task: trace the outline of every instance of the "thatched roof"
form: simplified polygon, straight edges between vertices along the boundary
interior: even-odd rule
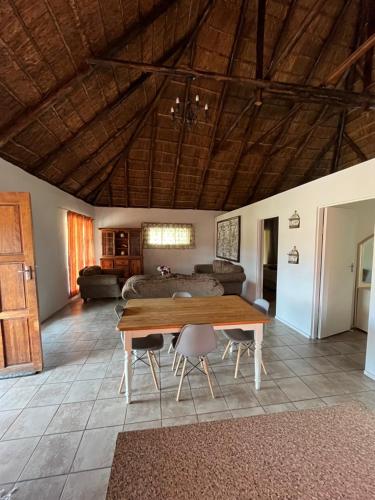
[[[372,93],[373,67],[374,0],[3,0],[0,13],[1,50],[0,121],[0,155],[14,164],[76,196],[97,205],[174,208],[232,209],[352,165],[375,156],[375,97]],[[192,127],[174,124],[169,111],[178,96],[183,104],[188,96],[198,94],[209,106],[207,121],[202,118]],[[347,59],[356,50],[363,51],[352,65]],[[342,62],[345,68],[335,75]]]

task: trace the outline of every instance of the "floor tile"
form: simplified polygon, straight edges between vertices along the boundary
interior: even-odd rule
[[[317,398],[315,399],[311,399],[299,401],[295,401],[294,404],[297,408],[301,410],[314,408],[318,408],[326,406],[326,405],[322,399]]]
[[[148,429],[159,428],[161,427],[161,420],[157,420],[153,421],[148,421],[138,422],[126,424],[124,426],[124,430],[125,432],[132,431]],[[191,418],[189,417],[182,417],[185,418]],[[172,420],[178,420],[176,419],[170,419]]]
[[[30,459],[21,476],[21,480],[33,479],[68,473],[82,437],[82,432],[74,432],[70,433],[66,433],[43,436]]]
[[[32,438],[27,438],[10,441],[4,441],[0,442],[0,482],[5,483],[17,481],[18,478],[28,461],[38,443],[39,438],[34,437]]]
[[[267,405],[284,403],[289,402],[289,400],[285,393],[277,386],[275,382],[271,381],[263,381],[260,390],[254,391],[254,395],[261,405]]]
[[[120,377],[116,377],[118,378],[113,378],[103,379],[97,398],[99,399],[103,399],[119,397],[120,395],[118,391],[120,383]]]
[[[23,409],[29,402],[37,392],[38,388],[37,386],[27,387],[18,387],[14,386],[9,389],[0,399],[0,411],[19,409]]]
[[[318,372],[306,359],[300,358],[299,359],[285,360],[284,362],[294,373],[294,374],[299,376],[317,374]]]
[[[76,378],[78,374],[81,369],[81,365],[71,365],[67,366],[61,366],[54,368],[46,382],[47,384],[54,383],[60,383],[73,382]]]
[[[43,435],[47,427],[59,407],[55,404],[54,406],[50,406],[31,408],[27,408],[23,410],[5,434],[2,439],[5,440],[30,437]]]
[[[17,491],[14,495],[14,500],[59,500],[66,481],[67,476],[65,475],[51,477],[21,482],[16,484]]]
[[[294,401],[310,399],[315,399],[317,395],[300,379],[297,376],[292,378],[278,379],[276,383],[285,394],[286,394],[290,401]]]
[[[124,425],[125,421],[125,417],[127,409],[127,405],[124,398],[116,398],[114,399],[104,399],[95,401],[89,420],[87,424],[87,429],[102,427]]]
[[[286,411],[294,411],[296,410],[295,406],[291,403],[283,403],[279,404],[267,405],[263,406],[264,409],[267,414],[274,413],[278,413]]]
[[[94,402],[90,401],[91,402],[82,402],[66,404],[61,405],[46,430],[45,434],[50,434],[63,433],[75,431],[84,430],[90,415]]]
[[[197,415],[186,415],[188,416],[184,416],[172,418],[163,418],[162,421],[162,427],[170,427],[182,425],[187,425],[197,423],[198,421]]]
[[[72,469],[72,472],[76,472],[80,471],[100,468],[111,467],[118,433],[122,431],[122,426],[121,426],[96,429],[91,429],[85,431],[74,461]],[[99,449],[101,453],[97,453]]]
[[[70,383],[60,383],[56,384],[45,384],[39,388],[37,392],[28,405],[30,407],[45,406],[59,404],[62,402],[69,389],[71,385]]]
[[[232,418],[232,414],[231,411],[227,410],[227,411],[199,414],[198,417],[198,421],[201,422],[208,422],[213,421],[226,420]]]
[[[150,420],[161,420],[161,413],[160,394],[154,394],[148,393],[148,394],[140,396],[135,395],[132,399],[131,405],[128,405],[126,416],[125,424],[145,421]]]
[[[317,372],[322,373],[326,373],[334,371],[337,371],[337,367],[330,362],[328,358],[322,357],[310,357],[312,358],[308,358],[308,362]]]
[[[103,380],[91,380],[87,381],[77,381],[73,382],[69,390],[64,399],[64,403],[69,403],[85,401],[95,400],[98,394],[102,381]]]
[[[214,374],[219,385],[223,386],[224,385],[231,385],[244,382],[243,377],[239,371],[237,379],[234,378],[234,373],[235,371],[234,366],[218,366],[213,369]],[[248,362],[248,358],[244,358],[241,362],[241,366]]]
[[[39,386],[45,383],[48,379],[52,372],[52,370],[45,370],[44,372],[18,378],[16,383],[16,387],[20,387]]]
[[[2,437],[10,426],[18,416],[20,414],[21,410],[8,410],[6,411],[1,411],[0,414],[0,438]]]
[[[229,409],[236,409],[254,407],[259,405],[259,403],[251,388],[250,384],[246,383],[242,384],[230,385],[222,386],[221,389]]]
[[[105,500],[111,470],[109,467],[104,469],[100,469],[75,473],[69,475],[62,495],[60,500]]]
[[[339,383],[329,379],[324,375],[310,375],[301,377],[307,386],[308,385],[315,394],[320,397],[343,394],[346,392],[346,388]]]
[[[182,417],[190,415],[195,415],[195,408],[193,398],[190,389],[187,388],[183,390],[182,389],[179,402],[176,401],[176,391],[165,391],[161,393],[161,411],[162,419],[171,418]]]
[[[195,388],[191,389],[197,414],[209,413],[214,412],[224,411],[229,409],[225,399],[221,391],[217,388],[214,389],[215,399],[213,399],[209,390],[205,388]]]
[[[252,416],[261,415],[265,413],[262,407],[261,406],[257,406],[257,407],[248,408],[244,408],[231,410],[231,412],[234,418],[250,417]]]
[[[86,364],[82,366],[76,378],[76,381],[81,381],[97,379],[103,379],[106,373],[108,367],[108,363],[99,363],[97,364]]]
[[[110,362],[113,354],[114,353],[114,349],[109,349],[111,350],[95,350],[90,352],[87,358],[86,363],[90,364],[91,363],[101,363]]]

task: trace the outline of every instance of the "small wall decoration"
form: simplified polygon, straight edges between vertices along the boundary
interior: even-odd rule
[[[293,264],[298,264],[299,262],[299,253],[295,245],[292,249],[288,254],[288,263]]]
[[[240,216],[238,216],[225,219],[217,222],[216,256],[217,257],[236,262],[239,262],[240,258]]]
[[[300,217],[296,210],[295,210],[293,214],[289,219],[289,228],[293,229],[294,228],[299,228],[300,226]]]

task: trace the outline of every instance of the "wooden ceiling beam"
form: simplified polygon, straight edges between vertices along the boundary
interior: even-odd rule
[[[121,162],[126,160],[131,147],[138,136],[139,132],[143,129],[145,123],[157,105],[162,94],[170,82],[171,78],[172,77],[166,76],[163,81],[152,101],[145,107],[143,115],[121,154],[120,157],[114,165],[107,179],[103,184],[94,199],[94,204],[96,204],[100,198],[101,195],[116,174]],[[209,15],[214,4],[214,0],[208,0],[201,15],[198,15],[198,19],[190,33],[190,37],[186,41],[185,46],[183,46],[177,58],[176,65],[182,56],[195,40],[202,26]]]
[[[93,68],[84,62],[81,66],[76,74],[69,78],[67,78],[56,88],[52,90],[40,101],[33,106],[26,109],[12,124],[8,124],[0,129],[0,148],[11,139],[18,134],[34,121],[38,115],[57,103],[60,100],[64,99],[77,88],[77,85],[83,82],[86,78],[92,74]],[[155,7],[145,16],[136,23],[131,26],[121,38],[113,43],[102,55],[104,57],[111,57],[121,50],[141,33],[151,25],[160,17],[172,6],[178,2],[178,0],[161,0],[159,4]]]
[[[228,82],[225,82],[222,88],[215,117],[207,158],[206,164],[202,172],[198,191],[195,203],[195,208],[198,209],[200,204],[201,199],[208,172],[216,149],[216,137],[218,128],[224,107],[229,86]],[[235,58],[237,53],[243,30],[243,27],[248,9],[249,4],[249,0],[243,0],[241,6],[236,26],[236,29],[231,50],[229,61],[226,71],[227,76],[231,74],[233,69]]]
[[[351,148],[357,155],[361,160],[362,161],[367,161],[368,159],[364,152],[362,150],[356,143],[349,135],[347,132],[344,132],[344,138],[347,143]]]
[[[373,60],[374,56],[374,47],[372,47],[365,53],[365,59],[363,69],[363,77],[364,91],[371,85],[372,81]],[[375,32],[375,9],[373,4],[373,0],[365,0],[364,5],[366,12],[366,23],[365,30],[367,34],[367,38],[373,36]]]
[[[330,74],[326,81],[326,85],[334,85],[343,74],[359,59],[366,54],[366,52],[373,48],[375,45],[375,32],[346,59]]]
[[[152,127],[150,143],[149,159],[148,168],[148,196],[147,207],[151,209],[152,201],[153,175],[153,168],[155,153],[155,147],[157,128],[157,112],[154,110],[152,122],[151,128]]]
[[[133,61],[129,61],[114,59],[97,59],[89,59],[93,64],[97,64],[105,66],[111,65],[127,67],[133,69],[137,69],[145,72],[184,78],[189,77],[212,80],[214,81],[244,84],[254,89],[261,89],[269,95],[277,96],[281,98],[295,100],[305,100],[309,103],[313,102],[317,103],[348,107],[366,107],[375,108],[375,96],[338,89],[316,87],[308,85],[257,79],[245,76],[235,76],[184,67],[170,67],[159,64],[151,64]]]
[[[331,166],[330,173],[335,173],[338,169],[340,159],[343,140],[346,122],[347,115],[345,111],[340,114],[337,129],[337,135],[334,153],[332,160]]]
[[[313,162],[307,171],[305,172],[302,183],[306,183],[310,181],[316,169],[320,164],[320,163],[324,157],[335,143],[336,139],[336,134],[334,134],[325,144],[321,150],[318,154]]]
[[[256,79],[263,79],[264,55],[264,38],[265,26],[266,4],[266,0],[258,0],[257,22],[256,41]]]
[[[71,147],[71,141],[79,140],[82,134],[86,133],[89,128],[98,125],[101,121],[109,116],[121,106],[135,92],[150,78],[150,74],[143,74],[135,80],[129,86],[115,101],[95,115],[90,121],[86,123],[61,146],[61,145],[44,158],[39,162],[33,166],[32,174],[33,172],[36,176],[46,169],[62,154]],[[184,37],[173,45],[158,61],[158,63],[162,64],[174,57],[179,57],[181,51],[185,46],[191,36],[192,30],[190,30]],[[106,140],[98,149],[112,141],[117,132],[106,139]],[[95,150],[92,154],[93,155],[97,154]],[[72,169],[77,168],[76,164]]]
[[[234,163],[234,167],[231,169],[231,173],[228,185],[224,195],[223,201],[221,206],[221,210],[224,210],[227,203],[235,180],[239,167],[244,156],[244,151],[248,140],[251,135],[255,125],[257,117],[262,107],[258,106],[255,109],[254,114],[249,120],[244,136],[241,142],[240,150]]]
[[[84,184],[74,192],[72,194],[77,197],[81,197],[82,193],[93,180],[101,175],[108,167],[111,163],[116,162],[119,157],[121,153],[118,153],[115,157],[111,158],[104,163],[99,169],[94,172],[86,179],[85,178]],[[86,196],[90,196],[93,190],[92,190],[88,192]],[[96,189],[97,185],[96,187],[93,189]]]

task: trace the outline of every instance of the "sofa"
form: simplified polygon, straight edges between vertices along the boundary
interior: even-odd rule
[[[197,275],[172,274],[168,276],[154,275],[134,275],[127,280],[122,291],[122,296],[124,300],[139,298],[165,298],[172,297],[174,292],[183,291],[189,292],[194,296],[219,296],[224,294],[224,287],[214,278],[204,275],[201,276]]]
[[[224,291],[224,295],[241,295],[242,291],[242,284],[247,278],[241,265],[236,265],[228,261],[216,259],[212,264],[199,264],[194,266],[194,271],[195,275],[204,275],[215,279],[223,285]]]
[[[124,283],[124,275],[123,270],[117,269],[103,269],[99,266],[87,266],[79,271],[79,276],[76,283],[79,285],[81,297],[86,303],[88,299],[105,298],[120,298],[122,287]]]

